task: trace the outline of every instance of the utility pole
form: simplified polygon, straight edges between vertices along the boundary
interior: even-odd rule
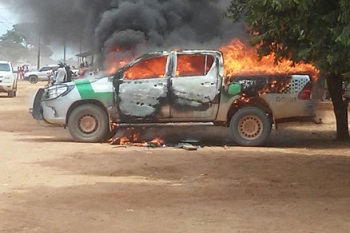
[[[80,38],[79,51],[79,55],[81,55],[82,51],[82,31],[80,34]],[[79,59],[78,63],[80,63],[77,65],[81,66],[79,65],[83,62],[81,57],[79,56],[78,60]]]
[[[40,69],[41,55],[41,33],[39,32],[38,44],[38,48],[37,61],[37,67],[38,71]]]
[[[65,28],[64,35],[64,59],[63,63],[66,64],[66,54],[67,40],[67,32]]]

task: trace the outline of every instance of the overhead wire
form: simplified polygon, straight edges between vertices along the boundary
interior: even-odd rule
[[[0,13],[0,24],[4,26],[6,29],[10,30],[14,27],[13,26],[15,23],[12,22],[6,18],[2,15]],[[9,10],[5,8],[4,8],[0,8],[0,10]]]

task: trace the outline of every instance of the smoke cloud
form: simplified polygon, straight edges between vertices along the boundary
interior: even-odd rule
[[[10,4],[23,22],[33,21],[38,25],[37,29],[41,36],[50,41],[59,43],[65,38],[71,43],[79,44],[83,43],[88,48],[102,54],[106,54],[111,51],[122,50],[129,51],[137,49],[134,53],[140,53],[140,50],[158,50],[174,48],[184,49],[195,48],[216,48],[235,37],[241,37],[244,33],[243,25],[235,25],[229,20],[224,17],[224,12],[230,0],[9,0],[0,0],[4,4]]]

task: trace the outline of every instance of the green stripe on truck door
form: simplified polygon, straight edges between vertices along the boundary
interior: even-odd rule
[[[111,105],[113,102],[113,93],[111,92],[95,92],[92,87],[91,82],[87,80],[78,80],[76,81],[75,81],[78,91],[82,99],[95,99],[99,100],[107,105]]]

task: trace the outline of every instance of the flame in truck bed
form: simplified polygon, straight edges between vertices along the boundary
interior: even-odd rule
[[[292,61],[286,60],[282,60],[279,64],[274,64],[274,55],[270,55],[266,56],[259,60],[255,48],[249,47],[242,42],[234,38],[229,44],[222,46],[219,50],[223,53],[224,59],[224,67],[226,76],[242,75],[249,74],[295,74],[297,73],[308,74],[312,76],[312,78],[316,78],[318,71],[315,67],[310,64],[306,64],[302,63],[293,65]]]

